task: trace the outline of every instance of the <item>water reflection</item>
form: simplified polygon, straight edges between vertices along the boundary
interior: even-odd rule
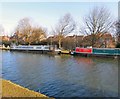
[[[30,53],[10,52],[4,51],[2,55],[3,55],[3,59],[2,64],[3,62],[3,70],[2,75],[3,73],[3,78],[10,80],[23,86],[28,88],[45,94],[49,96],[56,97],[71,97],[75,96],[80,97],[87,96],[91,97],[104,96],[117,96],[118,90],[118,68],[117,61],[118,60],[105,58],[106,59],[98,58],[91,58],[79,57],[75,57],[68,55],[61,55],[53,56],[40,54]]]
[[[80,62],[87,64],[91,64],[92,66],[93,62],[93,59],[88,57],[76,57],[73,59],[75,59],[77,63],[82,63]]]

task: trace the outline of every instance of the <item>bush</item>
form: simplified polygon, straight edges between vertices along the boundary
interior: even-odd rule
[[[9,41],[2,41],[2,46],[4,43],[5,47],[10,46],[11,42]]]
[[[116,46],[116,48],[120,48],[120,43],[117,43]]]

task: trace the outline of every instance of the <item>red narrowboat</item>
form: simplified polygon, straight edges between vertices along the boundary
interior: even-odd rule
[[[76,48],[75,52],[78,53],[83,53],[92,54],[92,48],[82,48],[76,47]]]

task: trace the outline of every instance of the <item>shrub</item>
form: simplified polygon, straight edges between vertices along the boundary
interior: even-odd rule
[[[120,48],[120,43],[117,43],[116,46],[116,48]]]

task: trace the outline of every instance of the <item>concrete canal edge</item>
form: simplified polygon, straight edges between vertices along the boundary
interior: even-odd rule
[[[38,97],[42,99],[52,99],[54,98],[49,98],[49,97],[43,94],[30,90],[21,86],[11,82],[12,81],[5,80],[3,79],[1,80],[2,84],[2,98],[7,97],[34,97],[32,98],[37,97]]]

